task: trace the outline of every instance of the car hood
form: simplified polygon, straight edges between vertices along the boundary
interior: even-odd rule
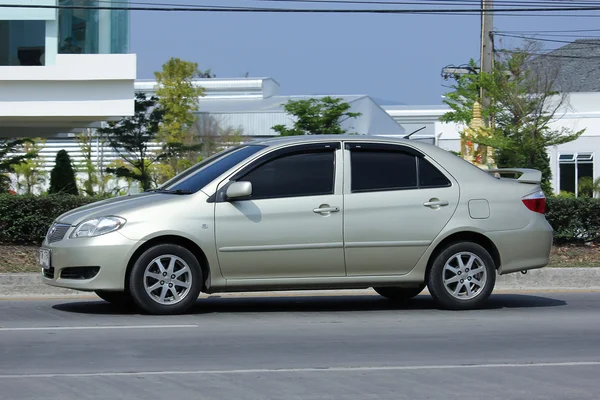
[[[167,203],[175,200],[181,196],[168,194],[148,192],[118,197],[100,201],[76,208],[60,215],[56,220],[58,222],[72,225],[76,225],[88,219],[105,216],[122,216],[128,212],[136,210],[149,206],[155,206],[162,203]]]

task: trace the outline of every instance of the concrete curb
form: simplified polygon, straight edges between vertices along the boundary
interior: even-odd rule
[[[600,290],[600,268],[544,268],[529,271],[526,275],[515,273],[497,277],[495,290]],[[53,287],[42,283],[40,274],[34,273],[25,273],[23,274],[0,274],[0,298],[50,297],[95,296],[93,293],[89,293]],[[277,295],[291,294],[306,295],[343,295],[372,293],[372,290],[347,290],[331,291],[315,290],[313,291],[298,291],[277,293]],[[235,296],[257,296],[261,293],[236,293]],[[229,296],[229,294],[218,294],[218,296]],[[275,292],[265,292],[262,294],[270,294]]]

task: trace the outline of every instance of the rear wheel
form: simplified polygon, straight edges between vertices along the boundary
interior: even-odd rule
[[[151,314],[181,314],[188,310],[197,300],[202,286],[202,274],[199,262],[191,252],[182,246],[170,244],[159,244],[145,251],[136,261],[130,273],[130,288],[134,302],[144,311]]]
[[[395,301],[405,301],[410,299],[416,296],[422,292],[425,287],[424,284],[417,287],[410,288],[400,287],[374,287],[373,289],[380,295],[390,300]]]
[[[94,293],[102,299],[112,304],[117,306],[130,308],[134,305],[133,300],[131,296],[128,291],[112,291],[98,290]]]
[[[427,286],[432,296],[441,307],[455,310],[472,309],[477,308],[483,304],[491,294],[495,285],[496,277],[496,271],[494,262],[488,251],[480,245],[470,242],[460,242],[448,246],[435,258],[427,278]]]

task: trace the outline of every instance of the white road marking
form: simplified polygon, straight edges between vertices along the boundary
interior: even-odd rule
[[[508,368],[531,367],[566,367],[589,366],[600,366],[600,361],[576,361],[574,362],[518,363],[494,364],[469,364],[447,365],[418,365],[396,366],[351,367],[297,368],[265,369],[249,369],[215,370],[177,371],[156,371],[134,372],[108,372],[86,373],[58,373],[36,374],[12,374],[0,375],[0,379],[35,378],[57,378],[64,377],[68,378],[89,377],[114,377],[147,376],[186,375],[219,375],[242,374],[293,373],[336,372],[401,371],[434,370],[459,369]]]
[[[169,329],[192,328],[198,328],[198,325],[103,325],[97,326],[68,326],[46,327],[6,327],[0,328],[0,332],[36,331],[48,331],[71,330],[98,330],[121,329]]]

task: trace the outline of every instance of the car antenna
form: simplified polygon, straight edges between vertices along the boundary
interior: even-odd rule
[[[424,126],[420,128],[407,135],[402,138],[407,139],[411,138],[409,137],[416,133],[426,128],[426,126]]]

